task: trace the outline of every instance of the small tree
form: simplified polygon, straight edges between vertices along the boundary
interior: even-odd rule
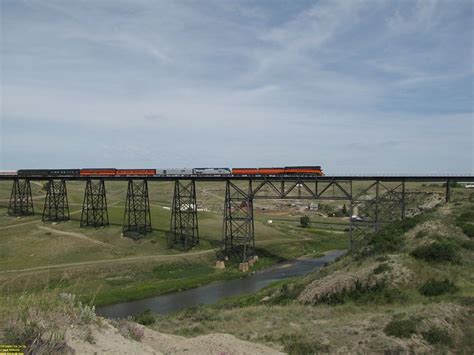
[[[300,223],[301,227],[305,228],[309,226],[310,222],[310,218],[307,216],[303,216],[301,217],[300,218]]]
[[[342,210],[342,214],[345,216],[347,216],[347,209],[346,204],[343,204]]]

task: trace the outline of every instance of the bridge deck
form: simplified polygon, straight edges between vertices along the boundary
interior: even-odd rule
[[[0,181],[11,180],[18,178],[26,178],[34,180],[63,179],[73,181],[83,181],[100,178],[109,181],[127,181],[130,179],[145,179],[149,181],[168,181],[185,180],[206,181],[210,182],[215,181],[224,181],[228,180],[235,181],[262,181],[266,180],[271,181],[362,181],[376,181],[387,182],[391,181],[420,182],[444,182],[448,181],[455,182],[474,182],[474,175],[414,175],[410,176],[396,175],[344,175],[322,176],[294,176],[289,175],[281,176],[266,176],[262,175],[246,176],[225,175],[219,176],[187,175],[177,176],[104,176],[27,176],[5,175],[0,175]]]

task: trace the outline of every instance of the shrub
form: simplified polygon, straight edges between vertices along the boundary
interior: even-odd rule
[[[131,323],[125,320],[119,320],[116,324],[118,330],[120,334],[127,338],[132,339],[136,341],[141,341],[144,335],[144,327],[140,325]]]
[[[46,332],[45,327],[37,322],[24,319],[12,321],[5,327],[2,341],[8,344],[22,345],[25,346],[24,353],[27,354],[54,354],[67,353],[68,348],[64,339],[64,334],[53,332],[49,334],[49,338],[44,339]]]
[[[303,338],[303,336],[294,334],[285,334],[280,338],[282,343],[283,343],[285,352],[291,355],[314,354],[324,352],[328,352],[329,350],[328,346],[320,343],[316,340]]]
[[[474,221],[474,207],[473,209],[471,205],[470,209],[460,214],[456,219],[456,224],[464,231],[462,232],[468,236],[468,237],[473,238],[474,236],[474,224],[471,223]]]
[[[419,290],[422,295],[430,297],[437,296],[448,293],[456,293],[459,289],[454,283],[447,279],[441,280],[430,279],[421,286]]]
[[[152,313],[150,309],[148,309],[136,315],[133,318],[134,321],[145,326],[154,324],[156,320]]]
[[[473,210],[471,206],[471,210],[466,211],[460,214],[456,219],[457,222],[470,222],[474,221],[474,208]]]
[[[12,321],[8,324],[4,331],[4,341],[9,344],[16,344],[29,345],[41,337],[45,331],[44,327],[39,325],[37,321],[27,321],[25,318],[24,320]]]
[[[291,283],[287,284],[283,284],[271,298],[270,297],[269,303],[274,304],[287,304],[295,300],[303,290],[305,287],[305,285],[300,283]]]
[[[405,244],[405,240],[404,235],[406,232],[414,227],[425,219],[425,215],[417,215],[417,216],[394,222],[388,225],[380,231],[369,236],[368,244],[374,253],[387,253],[399,251]]]
[[[458,243],[461,247],[466,249],[469,250],[474,250],[474,240],[462,240],[458,241]]]
[[[471,238],[474,238],[474,224],[464,223],[460,225],[460,227],[463,231],[463,233],[467,236]]]
[[[424,230],[420,230],[420,232],[419,230],[415,236],[415,239],[420,239],[424,237],[429,235],[428,231]]]
[[[440,328],[433,326],[427,331],[422,333],[424,339],[431,344],[441,344],[449,346],[452,345],[452,340],[450,336],[447,332]]]
[[[410,318],[411,319],[392,319],[392,321],[388,323],[384,330],[385,333],[390,336],[395,336],[401,338],[407,338],[416,333],[416,327],[417,323],[414,319]]]
[[[381,263],[375,268],[373,272],[374,274],[378,274],[391,270],[391,266],[386,263]]]
[[[374,259],[378,262],[384,262],[389,260],[390,258],[386,255],[381,255],[375,258],[377,259]]]
[[[305,228],[308,227],[309,227],[310,221],[310,220],[308,216],[302,216],[300,219],[300,223],[301,227]]]
[[[334,304],[340,304],[348,302],[353,302],[357,304],[368,304],[372,303],[379,304],[383,304],[399,302],[403,302],[407,300],[407,295],[398,289],[394,288],[388,288],[385,282],[381,282],[374,285],[364,285],[360,282],[356,282],[355,288],[341,293],[330,294],[320,299],[319,303]]]
[[[445,262],[460,263],[459,246],[453,243],[445,241],[436,241],[428,245],[424,245],[417,248],[411,252],[411,255],[418,259],[430,262]]]
[[[343,204],[343,206],[341,210],[341,211],[343,215],[344,216],[348,216],[348,212],[346,204]]]
[[[189,319],[195,322],[213,321],[217,319],[218,319],[218,317],[215,312],[203,306],[196,306],[194,307],[190,307],[185,310],[181,313],[182,319]]]

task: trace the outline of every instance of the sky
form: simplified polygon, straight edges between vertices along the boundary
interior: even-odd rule
[[[405,1],[335,0],[331,1],[275,0],[240,1],[220,0],[171,1],[119,0],[0,0],[1,43],[0,50],[0,169],[111,167],[121,168],[230,167],[321,165],[327,174],[474,174],[473,58],[474,38],[473,1]]]

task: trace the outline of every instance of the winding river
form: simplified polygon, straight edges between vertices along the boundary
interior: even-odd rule
[[[96,310],[97,315],[109,318],[123,318],[134,315],[149,309],[155,313],[166,314],[202,304],[213,304],[223,299],[228,297],[254,293],[260,290],[272,282],[292,277],[305,275],[323,266],[327,263],[334,260],[345,253],[345,251],[337,251],[327,252],[324,256],[316,258],[303,258],[288,262],[278,264],[240,279],[213,282],[207,285],[191,289],[138,300],[99,307]]]

